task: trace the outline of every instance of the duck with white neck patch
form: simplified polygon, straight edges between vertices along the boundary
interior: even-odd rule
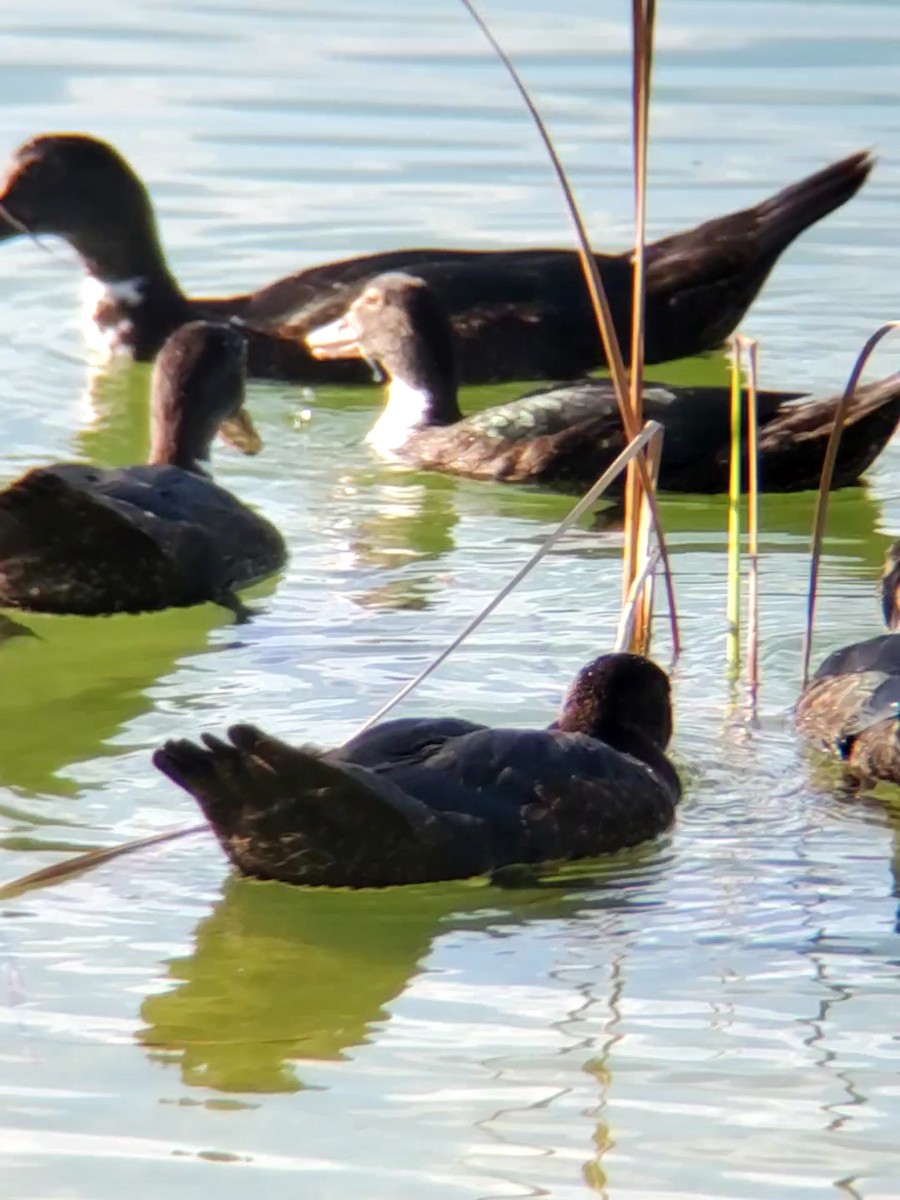
[[[464,417],[459,407],[453,327],[427,282],[397,271],[374,278],[341,317],[307,334],[310,350],[323,359],[357,357],[376,364],[387,378],[385,410],[366,439],[378,453],[418,468],[504,482],[535,483],[565,491],[585,491],[624,448],[625,441],[613,388],[609,381],[589,379],[558,386]],[[727,491],[730,447],[729,389],[724,387],[670,387],[648,384],[644,390],[644,415],[666,427],[659,487],[671,491],[711,493]],[[840,396],[795,403],[803,393],[759,391],[760,485],[763,491],[788,492],[816,488]],[[852,486],[891,438],[900,417],[900,374],[857,389],[841,440],[834,486]]]
[[[102,354],[126,354],[150,362],[171,332],[195,319],[241,320],[247,327],[250,376],[312,383],[366,382],[365,367],[354,361],[317,362],[301,341],[307,329],[337,317],[368,278],[388,270],[412,270],[427,277],[453,318],[460,347],[461,377],[467,382],[571,377],[601,364],[602,354],[574,251],[554,249],[471,250],[443,248],[397,249],[309,267],[253,292],[219,297],[187,297],[163,256],[149,193],[133,167],[110,145],[86,134],[48,133],[30,139],[13,152],[0,183],[0,242],[27,234],[61,237],[73,247],[90,279],[85,305],[91,345]],[[648,246],[646,359],[650,362],[683,357],[716,347],[729,335],[760,289],[780,254],[805,228],[854,196],[872,169],[872,156],[861,152],[831,165],[749,209],[728,215]],[[596,256],[624,344],[630,319],[632,275],[629,252]]]

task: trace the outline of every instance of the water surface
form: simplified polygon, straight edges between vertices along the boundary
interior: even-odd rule
[[[716,499],[667,501],[687,650],[677,669],[677,755],[690,786],[672,836],[600,866],[509,890],[468,883],[368,894],[302,892],[233,879],[211,838],[197,837],[0,907],[0,1195],[26,1200],[268,1195],[383,1198],[534,1196],[659,1200],[899,1195],[895,814],[889,803],[850,801],[798,750],[784,717],[797,692],[810,497],[764,503],[763,684],[759,727],[750,728],[724,677],[724,505]],[[135,163],[152,189],[172,267],[191,290],[239,290],[328,257],[418,243],[487,246],[568,242],[560,201],[517,99],[458,5],[393,0],[376,8],[359,0],[115,4],[11,1],[0,16],[0,154],[42,129],[83,129],[110,139]],[[152,771],[148,754],[165,737],[250,719],[283,736],[332,742],[346,736],[432,655],[515,569],[568,507],[560,497],[381,469],[360,446],[378,394],[255,385],[250,399],[267,451],[254,461],[219,452],[219,477],[282,526],[296,552],[283,577],[256,592],[257,620],[238,629],[215,607],[126,619],[30,619],[35,634],[0,644],[0,878],[52,863],[67,849],[105,845],[197,819],[189,800]],[[693,0],[660,8],[649,227],[655,237],[756,200],[840,155],[871,144],[883,158],[866,190],[787,252],[744,326],[761,341],[765,385],[837,390],[864,336],[897,311],[900,33],[892,3],[737,0],[728,6]],[[55,243],[3,246],[1,476],[65,455],[132,462],[145,448],[145,368],[86,385],[72,253]],[[409,706],[511,723],[545,722],[569,676],[615,635],[618,538],[582,531],[567,541]],[[627,5],[570,0],[562,7],[494,0],[484,10],[524,71],[560,143],[598,247],[625,245],[630,229]],[[878,630],[874,581],[886,543],[900,528],[896,446],[857,489],[834,501],[816,653]],[[515,394],[516,389],[466,392],[469,408]],[[873,370],[896,367],[897,350],[884,349]]]

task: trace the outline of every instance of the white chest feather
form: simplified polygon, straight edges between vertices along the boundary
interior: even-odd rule
[[[430,396],[400,380],[391,379],[387,389],[387,400],[382,414],[367,435],[366,442],[384,457],[397,458],[397,453],[406,443],[412,434],[426,425],[431,403]]]
[[[92,354],[104,359],[117,355],[131,353],[131,337],[134,328],[131,311],[137,308],[142,301],[145,281],[139,277],[111,282],[104,282],[89,275],[82,286],[82,314],[83,334]]]

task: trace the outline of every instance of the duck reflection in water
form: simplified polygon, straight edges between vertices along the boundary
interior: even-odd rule
[[[459,521],[452,484],[437,477],[412,478],[402,476],[385,480],[380,472],[375,478],[365,477],[354,482],[355,501],[362,492],[362,503],[346,504],[336,514],[335,534],[344,544],[337,565],[347,571],[344,596],[364,608],[422,611],[428,608],[447,583],[436,564],[456,547],[453,532]]]
[[[362,891],[315,889],[303,891],[236,878],[227,879],[213,911],[197,925],[192,952],[166,964],[171,989],[146,997],[140,1007],[144,1025],[136,1037],[156,1062],[178,1065],[184,1084],[229,1093],[295,1092],[305,1087],[302,1064],[345,1061],[353,1049],[371,1041],[439,938],[462,930],[500,932],[534,921],[560,920],[596,907],[610,913],[645,904],[647,879],[668,865],[655,846],[645,846],[608,860],[564,869],[549,880],[500,890],[481,881]]]

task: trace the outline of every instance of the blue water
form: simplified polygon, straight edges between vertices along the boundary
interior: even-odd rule
[[[799,751],[785,717],[797,691],[811,499],[792,496],[764,503],[762,690],[758,728],[725,680],[724,504],[687,499],[664,505],[676,564],[685,652],[676,672],[677,755],[689,788],[672,835],[596,869],[513,891],[472,883],[373,894],[313,893],[234,880],[211,837],[188,840],[0,904],[0,1196],[14,1200],[150,1200],[207,1195],[411,1200],[535,1196],[649,1200],[899,1196],[895,808],[840,797],[834,775]],[[171,264],[188,290],[248,289],[305,264],[366,250],[427,243],[481,246],[565,243],[571,238],[553,181],[519,102],[460,5],[361,0],[114,4],[8,0],[0,17],[0,158],[34,132],[73,128],[110,139],[151,187]],[[254,385],[249,402],[268,446],[256,460],[217,452],[217,476],[279,524],[295,551],[283,578],[257,591],[258,619],[237,630],[217,608],[97,621],[34,619],[38,636],[0,644],[0,880],[50,864],[69,850],[101,846],[197,820],[189,799],[152,771],[148,755],[165,738],[250,719],[285,737],[329,743],[347,736],[462,626],[568,509],[562,498],[380,468],[361,446],[378,394]],[[871,329],[899,313],[900,29],[893,4],[691,0],[659,6],[648,227],[654,237],[752,202],[849,151],[873,145],[881,162],[863,193],[788,250],[743,326],[760,341],[765,386],[837,391]],[[144,369],[89,381],[77,302],[79,270],[63,244],[0,248],[0,478],[63,455],[132,462],[145,446]],[[618,538],[584,531],[571,536],[404,710],[450,712],[508,723],[543,723],[578,665],[613,642],[618,604]],[[483,10],[523,71],[558,141],[598,247],[622,247],[631,234],[628,5],[570,0],[557,11],[529,0],[492,0]],[[875,582],[885,544],[900,531],[899,450],[890,446],[860,490],[840,494],[833,504],[815,654],[878,630]],[[878,352],[872,374],[898,368],[897,341]],[[469,408],[516,391],[465,393]],[[659,620],[656,653],[666,662],[669,636]]]

